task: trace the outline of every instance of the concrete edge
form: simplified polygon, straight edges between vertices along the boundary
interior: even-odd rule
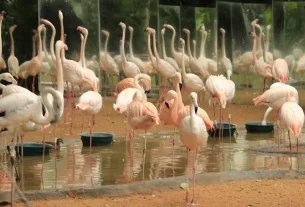
[[[185,176],[177,176],[179,177],[161,179],[155,180],[144,181],[126,184],[111,185],[107,185],[95,187],[82,187],[72,188],[53,190],[43,190],[27,191],[23,192],[25,197],[29,200],[39,200],[60,199],[64,199],[70,197],[107,197],[126,196],[134,194],[150,193],[152,192],[177,189],[176,190],[180,189],[180,183],[185,182]],[[196,184],[202,185],[206,185],[244,179],[248,180],[259,179],[296,179],[305,178],[305,171],[283,170],[269,170],[265,171],[257,171],[227,172],[221,172],[201,174],[196,174]],[[10,192],[0,192],[0,201],[7,201],[10,197]],[[22,201],[21,197],[16,194],[16,200]]]

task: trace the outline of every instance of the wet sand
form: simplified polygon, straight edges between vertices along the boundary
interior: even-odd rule
[[[289,180],[277,180],[271,179],[269,180],[254,180],[232,181],[224,183],[213,184],[204,186],[198,186],[196,189],[195,200],[199,205],[197,206],[209,206],[213,207],[224,206],[245,207],[268,206],[304,206],[304,200],[303,196],[305,188],[305,179]],[[148,194],[140,194],[122,197],[109,197],[89,199],[87,198],[78,198],[71,194],[68,198],[60,200],[45,200],[29,202],[32,207],[55,207],[59,206],[64,207],[68,206],[79,207],[89,206],[94,207],[141,207],[145,206],[150,207],[181,207],[186,206],[184,198],[185,198],[185,191],[176,189],[171,191],[159,192],[155,192]],[[18,203],[16,207],[24,206],[24,204]]]

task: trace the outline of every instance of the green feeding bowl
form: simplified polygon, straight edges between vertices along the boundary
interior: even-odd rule
[[[92,146],[102,146],[107,145],[112,143],[113,139],[113,134],[109,133],[99,132],[92,132]],[[90,132],[84,132],[79,135],[81,135],[81,139],[83,144],[83,146],[90,146]]]
[[[23,156],[39,156],[43,155],[43,143],[41,142],[24,142],[23,145]],[[49,154],[50,148],[51,150],[53,146],[49,144],[45,143],[45,154]],[[16,145],[15,149],[17,152],[17,148],[19,148],[19,155],[21,155],[22,145],[21,143],[20,143]]]
[[[230,135],[230,130],[231,132],[231,137],[235,135],[234,134],[236,130],[236,125],[231,123],[230,124],[225,122],[223,124],[222,122],[223,136],[224,137],[229,137]],[[219,136],[220,129],[221,123],[216,123],[218,124],[214,124],[214,126],[215,130],[208,130],[208,132],[209,136],[213,137],[214,136]]]
[[[266,123],[266,125],[262,125],[262,123],[260,122],[246,122],[245,125],[245,127],[248,133],[268,133],[272,132],[274,128],[274,124],[272,123]]]

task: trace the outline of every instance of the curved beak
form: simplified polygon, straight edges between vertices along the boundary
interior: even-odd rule
[[[149,94],[150,92],[150,90],[148,90],[144,92],[146,93],[144,94]]]
[[[169,109],[170,109],[170,107],[168,103],[169,102],[165,102],[166,107]]]
[[[197,99],[193,99],[194,108],[195,112],[195,115],[196,113],[197,115],[198,107]]]
[[[183,83],[179,83],[179,87],[181,91],[183,85],[181,84]]]
[[[195,106],[195,114],[197,114],[198,108],[198,106]]]
[[[16,79],[13,79],[12,82],[14,85],[17,85],[18,83]]]

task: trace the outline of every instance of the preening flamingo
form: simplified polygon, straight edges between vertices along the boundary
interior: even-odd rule
[[[197,114],[198,107],[197,98],[197,94],[193,92],[190,95],[191,99],[190,114],[182,119],[179,126],[180,139],[183,144],[187,149],[187,158],[188,156],[188,151],[194,151],[193,166],[193,197],[191,203],[195,203],[194,196],[195,198],[195,174],[197,157],[197,153],[200,149],[202,147],[206,146],[208,135],[205,123],[203,121]],[[189,194],[187,190],[186,197],[186,202],[189,203]],[[187,164],[187,168],[186,173],[187,181],[188,183],[188,162]]]
[[[205,77],[208,76],[207,68],[208,70],[207,64],[205,65],[200,62],[195,56],[194,58],[191,51],[190,36],[190,31],[184,27],[183,32],[186,33],[187,39],[187,47],[189,59],[189,65],[192,73],[197,74],[199,74]]]
[[[8,67],[9,71],[14,77],[18,78],[19,66],[19,62],[15,55],[15,51],[13,33],[17,26],[18,25],[14,25],[9,28],[10,38],[11,42],[10,55],[8,59]]]
[[[224,69],[226,72],[228,80],[229,79],[231,79],[232,71],[233,73],[232,63],[230,59],[229,58],[228,59],[226,55],[225,42],[225,35],[226,31],[222,28],[220,28],[220,31],[222,35],[222,50],[221,65]]]
[[[119,25],[121,26],[123,32],[122,37],[122,41],[121,45],[122,51],[121,57],[122,55],[122,66],[124,73],[126,77],[134,77],[141,72],[139,68],[134,62],[128,61],[127,60],[125,54],[125,49],[124,45],[125,41],[126,27],[126,25],[122,22],[121,21]]]
[[[290,147],[290,154],[291,152],[291,148],[290,131],[294,135],[297,140],[297,154],[298,152],[299,140],[299,136],[303,127],[304,123],[304,113],[302,108],[295,101],[295,100],[291,98],[294,96],[294,91],[289,91],[287,95],[286,102],[282,106],[279,113],[280,115],[280,124],[281,128],[288,130],[289,139]]]
[[[26,69],[28,75],[33,76],[32,88],[32,92],[36,91],[35,90],[34,81],[35,83],[35,78],[40,71],[40,70],[42,66],[42,46],[41,33],[42,29],[46,26],[44,24],[40,24],[37,29],[38,41],[38,55],[31,59],[31,60],[27,68]]]
[[[135,88],[136,86],[134,82],[134,78],[126,78],[117,83],[115,88],[114,95],[115,99],[117,97],[119,93],[121,93],[124,89],[129,88]],[[145,86],[144,80],[140,78],[139,83],[141,86]],[[146,90],[148,94],[150,92],[149,89],[150,91],[149,86]]]
[[[3,11],[1,11],[0,16],[0,70],[5,69],[7,68],[5,67],[7,67],[2,55],[2,24],[3,18],[5,14],[5,12]]]
[[[166,52],[165,43],[164,37],[165,33],[165,29],[166,30],[164,27],[161,31],[162,45],[162,47],[163,59],[168,62],[175,68],[177,72],[181,72],[181,67],[180,69],[176,61],[174,61],[176,60],[172,58],[167,56]]]
[[[130,33],[129,48],[129,61],[133,62],[137,65],[141,72],[142,73],[144,73],[145,72],[144,65],[143,61],[139,58],[134,56],[133,51],[133,35],[134,31],[133,27],[129,26],[128,27]]]
[[[287,63],[284,59],[280,58],[279,58],[275,60],[273,66],[268,65],[264,67],[266,68],[264,69],[270,69],[272,73],[274,79],[280,82],[285,83],[288,81],[289,75],[289,71]]]
[[[127,88],[120,92],[118,96],[117,97],[115,105],[114,103],[113,106],[114,110],[119,112],[120,113],[125,114],[128,106],[132,101],[133,95],[134,97],[135,92],[139,90],[142,94],[142,100],[147,100],[147,98],[144,92],[147,93],[150,91],[151,87],[151,79],[149,75],[140,73],[142,74],[140,74],[136,75],[134,79],[135,88]],[[145,91],[139,84],[139,79],[144,79],[145,81],[144,83],[145,87]]]
[[[5,72],[7,73],[1,73],[0,76],[0,83],[4,85],[12,84],[17,85],[17,80],[14,78],[12,74]]]
[[[174,27],[173,26],[168,24],[164,24],[163,26],[164,28],[172,30],[173,34],[172,33],[171,46],[171,51],[173,56],[177,63],[180,69],[181,67],[182,69],[182,56],[185,62],[185,67],[187,72],[191,72],[190,69],[189,62],[189,58],[186,54],[182,55],[182,53],[176,51],[174,46],[175,42],[176,31]]]
[[[184,59],[182,59],[182,74],[183,86],[183,90],[184,90],[188,93],[194,92],[199,93],[205,90],[205,87],[203,82],[196,74],[190,73],[186,73],[184,62]],[[185,41],[181,38],[180,37],[180,42],[182,49],[182,54],[184,54],[185,46]]]

